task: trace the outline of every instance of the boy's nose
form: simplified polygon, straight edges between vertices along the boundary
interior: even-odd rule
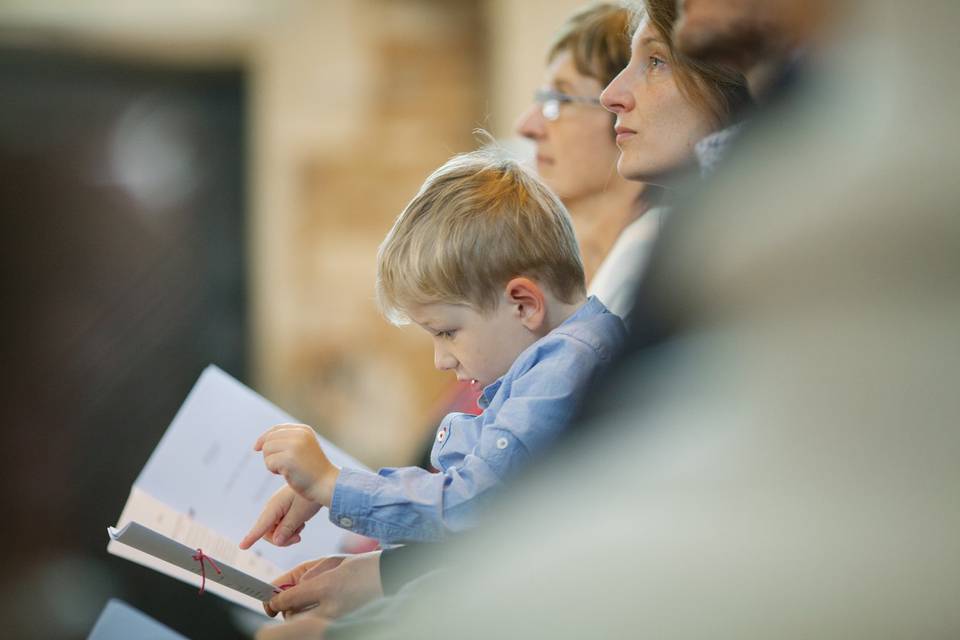
[[[441,371],[444,371],[454,369],[458,366],[458,361],[453,355],[443,349],[439,346],[435,346],[435,368]]]

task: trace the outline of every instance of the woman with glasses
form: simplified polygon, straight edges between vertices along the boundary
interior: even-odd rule
[[[624,179],[617,173],[616,166],[619,155],[611,117],[600,104],[600,91],[626,66],[630,56],[629,30],[632,12],[621,5],[605,3],[591,6],[571,16],[561,28],[549,49],[543,87],[535,93],[534,103],[517,122],[517,132],[536,144],[536,165],[539,176],[561,198],[573,218],[591,294],[600,298],[613,312],[623,316],[628,311],[632,281],[638,277],[649,245],[656,234],[660,216],[658,210],[652,208],[660,198],[659,188]]]

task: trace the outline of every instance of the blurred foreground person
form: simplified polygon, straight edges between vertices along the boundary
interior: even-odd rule
[[[812,47],[817,47],[821,39],[830,37],[830,33],[824,33],[822,27],[834,19],[836,12],[843,10],[847,3],[828,0],[810,0],[803,2],[787,0],[678,0],[676,4],[679,20],[675,32],[676,43],[686,54],[697,59],[728,63],[746,72],[754,97],[762,99],[796,58]]]
[[[603,434],[555,463],[513,496],[481,538],[456,549],[456,573],[412,602],[378,631],[362,630],[364,638],[444,638],[452,627],[464,638],[704,637],[719,638],[943,638],[960,636],[960,464],[960,395],[955,391],[960,372],[960,197],[956,110],[960,79],[946,67],[955,59],[960,5],[939,1],[918,6],[888,0],[834,2],[831,21],[806,54],[813,78],[760,120],[720,168],[715,184],[677,221],[647,283],[667,322],[656,343],[637,350],[606,394],[607,411],[584,431]],[[350,637],[332,625],[329,637]]]

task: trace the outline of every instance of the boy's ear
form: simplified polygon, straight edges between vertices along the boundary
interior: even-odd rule
[[[512,311],[529,331],[537,332],[542,328],[546,319],[546,298],[542,288],[534,281],[525,277],[517,277],[507,283],[504,294],[506,299],[506,303],[512,307]]]

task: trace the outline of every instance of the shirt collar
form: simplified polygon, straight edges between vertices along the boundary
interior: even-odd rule
[[[596,296],[589,296],[584,304],[553,330],[554,331],[560,328],[577,321],[582,318],[595,315],[603,312],[604,308],[602,304]],[[502,376],[495,381],[484,388],[477,402],[480,409],[486,409],[496,394],[503,382],[504,376]]]
[[[503,381],[503,375],[500,378],[485,387],[482,391],[480,396],[477,401],[479,407],[484,410],[486,409],[501,386]]]
[[[739,123],[708,135],[696,143],[694,150],[700,167],[701,175],[705,177],[713,173],[717,166],[721,162],[740,133],[743,127],[743,123]]]

